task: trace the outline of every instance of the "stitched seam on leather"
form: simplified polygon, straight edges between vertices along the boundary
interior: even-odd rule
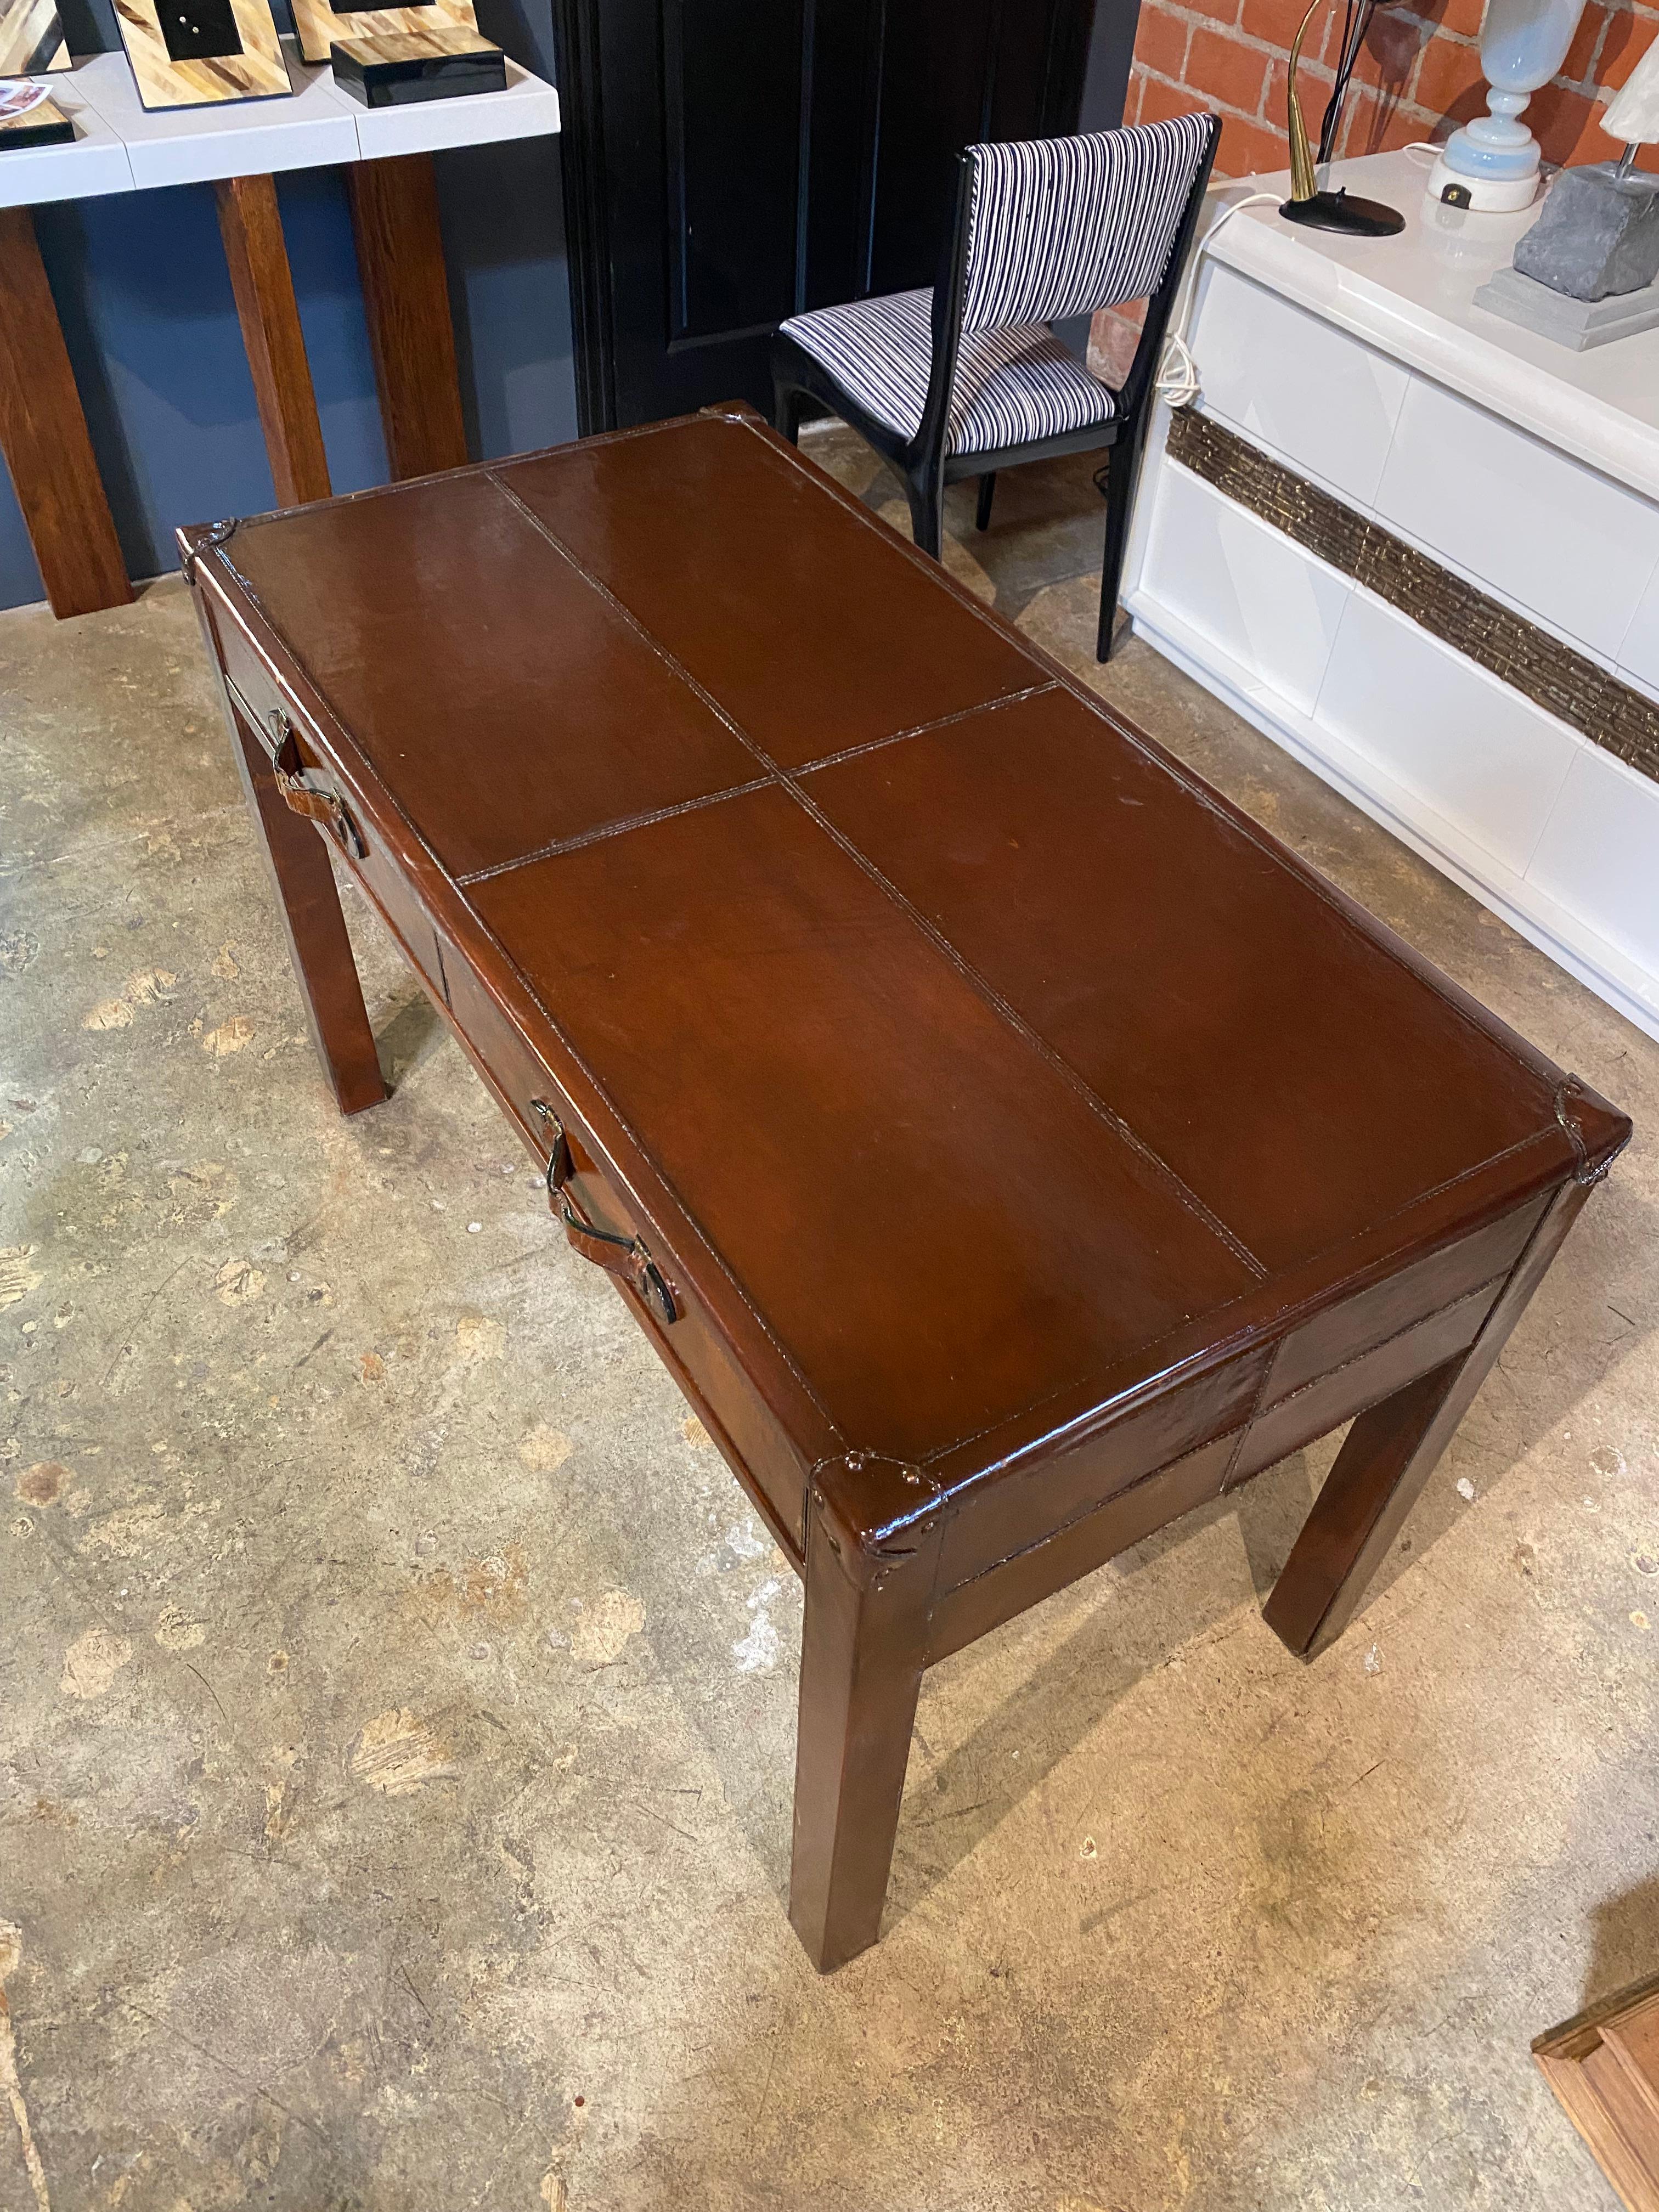
[[[1269,1368],[1279,1346],[1289,1335],[1325,1310],[1332,1310],[1342,1303],[1346,1296],[1364,1294],[1348,1291],[1352,1277],[1341,1278],[1310,1293],[1273,1326],[1275,1334],[1266,1340],[1270,1351]],[[918,1464],[930,1465],[956,1451],[962,1449],[1002,1428],[1020,1421],[1079,1387],[1087,1377],[1079,1375],[1059,1385],[1014,1412],[1004,1416],[981,1428],[938,1449]],[[1517,1142],[1499,1153],[1466,1170],[1388,1216],[1373,1228],[1386,1228],[1389,1223],[1410,1212],[1412,1207],[1443,1193],[1487,1168],[1536,1143],[1547,1132],[1540,1131]],[[1237,1345],[1213,1345],[1205,1347],[1206,1352],[1216,1352],[1215,1368],[1218,1368],[1235,1358],[1242,1356],[1249,1342],[1248,1335],[1241,1338]],[[1152,1352],[1178,1332],[1173,1328],[1133,1349],[1139,1353]],[[1206,1310],[1205,1316],[1194,1319],[1222,1315],[1240,1303],[1245,1293],[1241,1293]],[[1455,1236],[1430,1248],[1430,1253],[1419,1257],[1427,1257],[1454,1246],[1458,1240]],[[1341,1250],[1342,1240],[1336,1244],[1325,1248],[1297,1265],[1311,1265],[1326,1252]],[[1534,1225],[1522,1250],[1528,1249],[1539,1225]],[[1544,1212],[1547,1213],[1550,1193],[1547,1190],[1544,1194]],[[1518,1211],[1520,1206],[1532,1201],[1522,1200],[1510,1211]],[[1389,1279],[1389,1274],[1385,1273],[1377,1277],[1377,1283]],[[1505,1216],[1498,1214],[1493,1219],[1502,1219]],[[1368,1289],[1377,1285],[1367,1285]]]
[[[767,425],[737,417],[738,426],[758,440],[762,452],[773,467],[790,476],[810,474],[812,480],[832,495],[837,504],[866,527],[876,532],[935,582],[942,582],[955,599],[1003,638],[1004,641],[1024,658],[1053,672],[1054,678],[1072,686],[1058,663],[1020,633],[994,621],[987,623],[986,610],[977,598],[938,562],[895,531],[829,474],[784,441],[781,451],[777,434]]]
[[[804,790],[786,776],[783,782],[795,800],[887,896],[1000,1016],[1137,1155],[1166,1177],[1180,1203],[1260,1279],[1267,1279],[1268,1268],[1173,1169],[1079,1073],[899,889],[870,858],[837,828]]]
[[[1170,1164],[1116,1113],[889,879],[870,858],[842,834],[800,787],[795,775],[776,762],[600,578],[592,574],[569,548],[505,484],[497,486],[570,564],[623,617],[643,643],[714,713],[818,825],[889,897],[981,996],[1135,1153],[1164,1176],[1181,1204],[1259,1279],[1270,1272],[1218,1216],[1215,1215]]]
[[[510,859],[455,875],[457,884],[466,887],[620,835],[767,788],[781,787],[782,775],[771,774],[734,786],[603,823]],[[911,726],[822,757],[790,774],[812,774],[915,737],[928,734],[972,717],[1019,702],[1057,688],[1053,683],[1045,684]]]
[[[1420,983],[1424,980],[1401,952],[1366,931],[1308,865],[1280,850],[1241,809],[1236,815],[1179,761],[1150,742],[1134,726],[1111,714],[1097,695],[1042,648],[997,620],[939,564],[898,537],[900,547],[929,567],[980,620],[1053,672],[1054,680],[1158,768],[1170,774],[1200,804],[1252,844],[1281,872],[1294,876],[1324,902],[1350,931]],[[1539,1081],[1543,1080],[1532,1063],[1479,1021],[1454,998],[1442,1001],[1468,1027]],[[844,507],[868,526],[896,538],[898,536],[824,472],[815,468]],[[744,419],[740,425],[760,439],[763,449],[777,466],[803,471],[807,465],[793,447],[781,454],[759,426]]]
[[[1233,1432],[1223,1430],[1218,1437],[1211,1438],[1145,1474],[1105,1498],[1080,1509],[1056,1528],[981,1569],[960,1583],[952,1584],[941,1594],[947,1599],[969,1589],[1001,1569],[1038,1553],[1098,1515],[1115,1507],[1152,1482],[1175,1471],[1231,1436]],[[1239,1446],[1237,1442],[1228,1462],[1229,1468],[1237,1456]],[[1248,1421],[1239,1437],[1248,1431]]]
[[[933,733],[977,716],[994,713],[1055,690],[1058,686],[1051,680],[975,705],[817,758],[786,772],[796,777],[807,775],[878,750],[911,738]]]
[[[1384,1338],[1360,1348],[1336,1364],[1311,1376],[1269,1404],[1258,1404],[1258,1413],[1277,1412],[1281,1408],[1293,1406],[1297,1401],[1407,1336],[1480,1297],[1484,1292],[1491,1292],[1492,1304],[1514,1269],[1522,1255],[1494,1275],[1399,1327]],[[1262,1388],[1265,1393],[1278,1354],[1285,1348],[1282,1342],[1275,1349],[1275,1358],[1270,1360]],[[1474,1333],[1478,1336],[1485,1318]],[[1384,1391],[1383,1396],[1393,1395],[1391,1391]]]
[[[1219,1495],[1226,1493],[1245,1444],[1261,1414],[1270,1376],[1283,1348],[1284,1338],[1267,1346],[1261,1377],[1252,1398],[1250,1411],[1234,1443],[1221,1476]]]
[[[669,820],[775,786],[776,779],[769,775],[659,808],[599,824],[591,830],[552,841],[530,853],[457,875],[453,880],[460,886],[470,886],[567,853],[579,850],[631,830]]]
[[[1413,1197],[1380,1218],[1367,1224],[1363,1235],[1375,1234],[1410,1212],[1522,1152],[1553,1133],[1554,1123],[1532,1132],[1495,1153],[1486,1157]],[[1354,1238],[1347,1237],[1320,1249],[1295,1264],[1299,1267],[1314,1265],[1328,1253],[1339,1251]],[[1517,1198],[1513,1211],[1529,1200]]]

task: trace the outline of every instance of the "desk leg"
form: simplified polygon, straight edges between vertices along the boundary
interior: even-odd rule
[[[1554,1256],[1589,1193],[1586,1186],[1565,1184],[1540,1221],[1473,1346],[1467,1352],[1414,1382],[1356,1419],[1264,1609],[1264,1619],[1291,1651],[1308,1660],[1339,1637],[1363,1600],[1365,1589]]]
[[[433,156],[424,154],[353,164],[346,171],[358,263],[374,359],[390,472],[394,481],[460,465],[468,460]]]
[[[28,208],[0,210],[0,441],[52,611],[60,618],[131,603],[133,594],[104,492]]]
[[[805,1590],[789,1911],[792,1922],[818,1972],[830,1972],[876,1942],[885,1897],[927,1640],[939,1540],[938,1530],[908,1540],[910,1548],[891,1559],[864,1552],[831,1520],[815,1482],[807,1532]]]
[[[222,234],[278,503],[285,507],[330,496],[331,487],[326,458],[279,213],[274,178],[265,174],[223,179],[216,185]]]
[[[343,1114],[352,1115],[381,1103],[387,1095],[328,853],[321,832],[285,805],[264,748],[248,730],[222,684],[221,695],[232,738],[232,749],[270,871],[295,972],[305,1006],[310,1034]],[[210,655],[216,649],[204,613],[200,617]]]

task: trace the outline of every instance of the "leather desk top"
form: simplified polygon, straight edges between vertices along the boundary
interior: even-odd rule
[[[853,1449],[917,1466],[945,1487],[1199,1372],[1611,1157],[1629,1132],[1623,1116],[1560,1073],[1194,775],[1113,714],[747,415],[732,410],[246,523],[202,565],[384,828],[449,950],[470,965],[563,1085],[587,1150],[695,1289],[807,1461]]]

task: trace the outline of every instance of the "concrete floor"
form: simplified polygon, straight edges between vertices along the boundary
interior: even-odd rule
[[[1310,1670],[1263,1628],[1258,1608],[1333,1447],[1295,1458],[933,1672],[924,1690],[884,1942],[828,1982],[811,1972],[784,1917],[799,1597],[793,1579],[608,1288],[568,1251],[514,1141],[359,902],[349,910],[396,1097],[352,1124],[336,1117],[313,1064],[181,586],[155,586],[132,610],[58,625],[39,609],[0,617],[0,2207],[211,2212],[221,2207],[836,2212],[1374,2212],[1419,2206],[1600,2212],[1614,2202],[1528,2062],[1530,2037],[1659,1961],[1659,1049],[1139,644],[1101,675],[1090,655],[1102,510],[1072,464],[1006,479],[988,538],[953,494],[953,568],[1531,1038],[1632,1111],[1639,1130],[1488,1382],[1360,1620]],[[844,437],[817,451],[896,519],[896,487]]]

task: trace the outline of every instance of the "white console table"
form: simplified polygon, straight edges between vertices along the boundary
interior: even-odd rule
[[[1353,241],[1286,225],[1265,204],[1213,222],[1245,191],[1289,187],[1282,178],[1219,187],[1190,281],[1188,336],[1201,380],[1196,422],[1159,410],[1127,569],[1125,599],[1137,631],[1536,943],[1652,1036],[1659,1024],[1659,330],[1579,355],[1474,307],[1472,296],[1536,216],[1463,215],[1425,202],[1421,167],[1394,153],[1336,164],[1334,180],[1394,204],[1407,218],[1398,239]]]
[[[556,132],[561,120],[557,91],[509,60],[506,90],[371,111],[337,88],[328,67],[309,68],[283,40],[294,96],[151,113],[143,109],[125,55],[106,52],[43,80],[76,129],[74,143],[0,152],[0,440],[52,606],[60,617],[123,603],[131,596],[28,212],[39,204],[199,182],[216,185],[223,240],[277,499],[284,506],[329,495],[328,468],[277,207],[274,173],[334,164],[344,167],[391,474],[396,480],[460,464],[467,458],[432,152]]]

